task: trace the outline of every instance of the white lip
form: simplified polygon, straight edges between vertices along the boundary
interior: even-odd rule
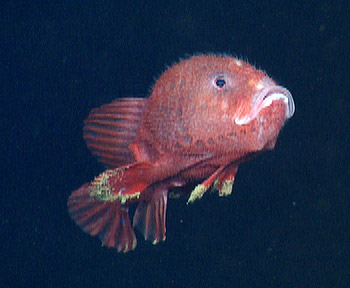
[[[250,113],[246,115],[242,115],[241,117],[236,117],[234,121],[238,125],[243,125],[247,124],[254,119],[261,110],[262,109],[267,107],[271,105],[275,101],[279,100],[283,100],[286,106],[286,114],[285,116],[287,120],[292,117],[295,111],[295,106],[294,101],[290,92],[286,88],[279,86],[272,86],[261,89],[253,96],[252,107]]]

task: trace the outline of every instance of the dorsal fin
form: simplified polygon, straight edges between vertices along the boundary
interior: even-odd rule
[[[109,104],[104,105],[91,111],[88,117],[84,122],[84,138],[90,151],[97,157],[99,161],[103,163],[109,168],[113,168],[136,162],[133,153],[129,150],[128,146],[133,143],[137,133],[145,106],[147,102],[148,98],[122,98],[116,100]]]

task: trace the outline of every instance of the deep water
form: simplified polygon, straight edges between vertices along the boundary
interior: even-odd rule
[[[292,287],[348,287],[350,280],[350,212],[349,181],[350,177],[349,136],[350,126],[349,95],[349,25],[346,1],[249,1],[208,2],[95,1],[6,1],[0,12],[0,122],[1,204],[0,287]],[[265,153],[239,168],[232,196],[223,199],[212,193],[190,206],[184,200],[169,200],[167,219],[167,241],[156,246],[144,241],[139,233],[137,250],[124,255],[101,246],[100,241],[82,232],[68,216],[66,203],[70,193],[104,170],[87,149],[82,136],[83,122],[90,110],[119,97],[137,96],[146,98],[152,84],[167,66],[188,55],[207,52],[230,53],[250,62],[263,70],[293,93],[297,112],[285,126],[273,151]]]

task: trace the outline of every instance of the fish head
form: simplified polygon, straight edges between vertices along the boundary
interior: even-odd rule
[[[216,134],[215,141],[218,145],[222,141],[227,147],[220,150],[231,149],[249,152],[255,152],[263,150],[273,149],[280,131],[287,120],[292,117],[295,111],[295,106],[293,98],[290,92],[285,88],[279,85],[264,72],[241,60],[231,57],[220,57],[215,60],[215,64],[211,65],[207,63],[207,67],[206,73],[198,73],[201,75],[197,81],[201,82],[196,101],[203,104],[197,104],[197,106],[204,105],[207,110],[201,118],[201,124],[210,129],[202,129],[203,133],[211,134],[205,131],[213,130],[211,123],[215,123],[216,132],[210,132]]]
[[[262,71],[243,61],[233,57],[224,55],[198,55],[182,61],[168,68],[155,83],[143,119],[141,134],[154,147],[160,146],[167,151],[176,151],[180,153],[200,154],[207,153],[217,154],[248,153],[273,148],[280,130],[287,119],[291,117],[295,111],[293,98],[288,90],[278,85]]]

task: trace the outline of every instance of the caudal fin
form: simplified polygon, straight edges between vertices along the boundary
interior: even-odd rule
[[[93,236],[98,235],[105,246],[117,248],[120,251],[126,252],[136,247],[136,240],[128,215],[128,208],[131,203],[139,200],[140,196],[151,183],[149,183],[150,179],[149,175],[152,174],[153,164],[148,162],[140,162],[114,169],[107,170],[99,175],[90,183],[84,185],[79,189],[73,192],[68,201],[69,212],[73,220],[86,232]]]
[[[68,203],[68,208],[71,218],[86,232],[93,236],[98,235],[102,242],[105,246],[117,248],[118,252],[127,252],[136,248],[137,241],[128,216],[128,206],[120,204],[119,200],[111,202],[97,200],[91,197],[91,184],[85,184],[79,189],[73,192],[69,198]]]

